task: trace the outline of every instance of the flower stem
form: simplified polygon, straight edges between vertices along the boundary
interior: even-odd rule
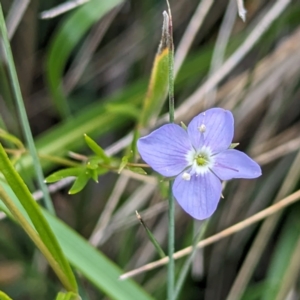
[[[175,264],[173,256],[174,252],[175,236],[174,211],[175,213],[174,204],[174,200],[172,192],[172,189],[173,181],[169,181],[169,196],[168,194],[169,201],[169,210],[168,239],[168,254],[169,258],[168,267],[168,300],[173,300],[174,298],[175,275]]]
[[[174,199],[172,191],[173,179],[169,183],[169,192],[168,196],[169,204],[169,216],[168,232],[169,230],[168,237],[168,254],[169,258],[168,269],[168,287],[167,292],[168,300],[174,300],[175,273],[175,265],[173,256],[174,252],[175,236],[175,226],[174,222],[175,214],[174,203]],[[168,37],[169,59],[169,119],[170,123],[174,123],[174,53],[173,36],[173,32],[172,17],[170,7],[168,0],[166,0],[168,8],[169,23],[168,26]]]

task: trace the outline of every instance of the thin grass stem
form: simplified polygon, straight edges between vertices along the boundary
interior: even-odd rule
[[[169,192],[168,196],[169,206],[169,210],[168,239],[168,254],[169,258],[168,269],[168,283],[167,294],[169,300],[174,300],[175,273],[175,262],[173,257],[174,253],[175,237],[175,226],[174,222],[175,214],[174,199],[172,191],[173,179],[169,183]],[[168,37],[169,59],[169,122],[172,123],[174,122],[174,110],[175,112],[174,103],[174,56],[173,35],[173,31],[172,18],[170,6],[168,0],[167,0],[169,21],[168,28]]]
[[[24,104],[19,83],[14,62],[12,53],[9,41],[6,27],[2,9],[2,7],[0,4],[0,28],[2,39],[1,45],[7,60],[9,77],[11,82],[12,86],[13,93],[16,100],[19,114],[24,135],[28,144],[28,147],[33,160],[33,164],[37,177],[38,183],[44,195],[44,203],[49,212],[54,215],[55,213],[54,207],[52,202],[47,188],[44,182],[44,177],[35,146],[29,123]]]
[[[204,235],[207,227],[208,221],[205,221],[202,225],[199,231],[194,240],[193,247],[193,249],[191,253],[187,259],[186,260],[182,269],[180,273],[180,275],[176,284],[174,298],[176,300],[179,296],[186,278],[192,262],[196,253],[197,249],[197,245]]]

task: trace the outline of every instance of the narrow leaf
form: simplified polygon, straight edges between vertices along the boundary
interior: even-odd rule
[[[143,169],[140,167],[134,167],[128,166],[127,168],[133,172],[139,174],[143,175],[147,175],[147,172]]]
[[[144,105],[141,116],[140,122],[140,126],[145,127],[154,123],[165,101],[168,91],[169,61],[169,57],[170,53],[168,47],[168,23],[164,15],[164,21],[162,31],[162,35],[159,47],[156,56],[154,60],[150,81],[145,99],[144,100]]]
[[[63,222],[50,214],[44,210],[42,210],[46,218],[63,248],[63,250],[71,264],[84,276],[100,290],[110,299],[119,300],[137,299],[142,300],[151,300],[154,299],[136,283],[132,280],[121,281],[118,279],[123,272],[118,266],[99,251],[89,244],[84,238]],[[17,206],[23,213],[26,218],[26,213],[14,194],[8,185],[4,183],[3,185],[7,192],[12,198]],[[0,210],[5,211],[7,210],[3,203],[0,200]]]
[[[142,218],[138,212],[139,211],[136,211],[136,215],[141,224],[145,230],[148,237],[151,242],[154,246],[157,252],[161,258],[165,257],[166,255],[161,247],[155,237],[146,225]]]
[[[12,300],[12,298],[11,298],[6,294],[4,292],[0,291],[0,300]]]
[[[68,262],[65,257],[56,238],[49,225],[42,214],[40,208],[33,198],[28,188],[20,176],[14,168],[3,148],[0,143],[0,170],[4,176],[7,182],[15,194],[26,211],[31,221],[43,242],[53,256],[68,279],[70,284],[73,288],[74,292],[77,292],[77,284],[73,273]]]
[[[65,178],[68,177],[76,176],[76,177],[81,173],[83,169],[79,167],[75,167],[73,168],[68,168],[60,170],[48,176],[45,180],[46,183],[51,183],[56,182]]]
[[[110,162],[110,158],[106,155],[105,151],[92,139],[86,134],[84,134],[85,141],[88,146],[99,158],[103,159],[103,162],[108,163]]]
[[[5,140],[10,142],[16,146],[20,149],[24,149],[24,145],[23,144],[18,138],[13,135],[10,134],[2,129],[0,129],[0,137]]]
[[[75,194],[79,192],[85,187],[88,182],[89,178],[91,177],[88,171],[85,169],[80,173],[69,191],[69,194]]]
[[[65,293],[61,292],[59,292],[58,295],[57,295],[55,300],[81,300],[81,298],[76,294],[72,292]]]
[[[126,166],[131,155],[129,157],[128,155],[123,157],[120,165],[118,171],[118,173],[119,175]]]
[[[57,30],[52,40],[47,61],[47,81],[58,111],[62,117],[68,117],[70,114],[70,110],[66,101],[62,85],[62,78],[65,67],[70,57],[72,51],[93,24],[103,17],[107,12],[123,1],[121,0],[113,0],[107,1],[91,0],[86,4],[70,14],[70,15]]]

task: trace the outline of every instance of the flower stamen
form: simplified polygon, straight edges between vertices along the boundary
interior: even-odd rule
[[[189,173],[185,172],[182,174],[182,179],[187,180],[185,181],[190,181],[191,177],[191,175]]]
[[[209,158],[206,154],[202,153],[200,155],[199,153],[195,159],[198,166],[205,166],[209,164]]]
[[[198,127],[198,130],[202,133],[204,133],[206,131],[206,127],[203,123],[202,125]]]

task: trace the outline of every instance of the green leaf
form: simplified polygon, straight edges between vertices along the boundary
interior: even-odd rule
[[[0,291],[0,300],[12,300],[12,298],[11,298],[6,294],[4,292]]]
[[[110,162],[110,158],[106,155],[105,151],[92,139],[86,134],[84,134],[85,141],[88,146],[97,156],[103,160],[103,162],[108,163]]]
[[[128,279],[120,282],[119,278],[123,271],[99,251],[92,246],[81,236],[71,228],[60,220],[55,217],[44,210],[42,210],[70,263],[84,276],[111,299],[118,300],[130,300],[134,299],[145,300],[153,300],[153,298],[149,295],[137,284],[132,280]],[[6,191],[15,202],[19,209],[23,211],[25,217],[28,217],[15,196],[9,186],[3,184]],[[0,200],[0,210],[5,211],[7,210],[3,203]]]
[[[93,158],[88,158],[90,159],[86,162],[86,166],[88,169],[95,170],[99,168],[99,158],[97,157],[91,157]],[[101,161],[102,163],[102,160]]]
[[[98,182],[98,173],[96,169],[88,169],[89,175],[91,179],[93,179],[97,184]]]
[[[84,139],[81,138],[84,133],[86,133],[93,138],[99,137],[109,132],[122,128],[130,120],[125,116],[122,118],[112,113],[108,115],[105,107],[107,103],[129,103],[135,105],[141,104],[147,84],[145,80],[138,80],[127,88],[117,92],[111,96],[101,99],[80,112],[73,118],[59,124],[36,139],[36,146],[39,153],[50,155],[62,156],[67,155],[69,150],[78,151],[85,146]],[[211,56],[212,46],[201,49],[201,52],[193,54],[182,67],[176,81],[176,88],[183,88],[187,81],[191,77],[199,78],[205,75],[209,67],[209,63]],[[25,154],[20,160],[23,169],[27,176],[33,176],[32,160],[30,156]],[[42,162],[44,170],[48,170],[54,165],[50,162],[44,161]]]
[[[83,168],[79,167],[71,167],[73,168],[68,168],[60,170],[48,176],[45,180],[46,183],[51,183],[56,182],[63,179],[67,177],[76,176],[76,177],[82,172]]]
[[[166,255],[161,247],[159,243],[153,234],[147,226],[138,212],[136,210],[136,214],[138,219],[145,230],[148,237],[150,241],[153,245],[155,248],[157,252],[161,258],[166,257]]]
[[[56,300],[81,300],[81,299],[78,295],[71,292],[65,293],[61,292],[60,291],[56,297]]]
[[[135,173],[143,175],[147,175],[147,172],[143,169],[140,167],[135,167],[127,166],[128,169]]]
[[[68,155],[69,150],[75,151],[84,148],[86,145],[85,140],[81,137],[86,133],[92,137],[98,137],[112,131],[120,129],[123,126],[130,120],[126,117],[122,118],[113,114],[107,114],[103,103],[101,105],[95,103],[73,118],[55,128],[51,129],[48,133],[44,134],[36,140],[36,145],[38,152],[47,155],[64,156]],[[142,97],[143,87],[140,83],[124,91],[106,99],[102,99],[101,102],[123,102],[129,101],[133,103],[138,103]],[[19,162],[27,176],[33,176],[32,160],[30,156],[25,154],[21,157]],[[48,170],[53,165],[51,162],[43,160],[44,170]]]
[[[153,65],[149,84],[146,96],[144,100],[144,104],[140,120],[140,125],[143,127],[147,127],[150,123],[154,123],[165,101],[168,92],[169,72],[169,58],[170,52],[168,48],[168,27],[164,21],[164,22],[161,40]]]
[[[28,188],[20,176],[14,168],[3,148],[0,143],[0,170],[4,176],[7,182],[13,191],[28,215],[34,227],[38,233],[41,239],[60,267],[62,271],[67,278],[72,291],[77,292],[77,284],[73,273],[67,260],[66,259],[58,242],[48,223],[41,212],[41,209],[33,198]]]
[[[90,173],[89,174],[88,170],[84,169],[78,176],[72,186],[70,190],[69,189],[69,194],[75,194],[79,192],[85,187],[88,182],[89,178],[91,178]]]
[[[10,134],[2,129],[0,129],[0,138],[1,138],[17,146],[17,148],[22,149],[24,149],[24,145],[23,144],[18,138],[13,135]]]
[[[121,163],[118,170],[118,173],[119,175],[126,166],[129,160],[129,158],[133,155],[131,154],[129,155],[125,155],[127,156],[122,157]]]
[[[46,71],[47,69],[47,81],[58,111],[62,117],[67,117],[71,114],[65,98],[62,85],[61,83],[64,70],[73,50],[92,25],[100,19],[113,8],[122,2],[122,0],[112,0],[108,1],[96,0],[92,0],[73,11],[58,29],[52,39],[50,48],[48,54]]]

